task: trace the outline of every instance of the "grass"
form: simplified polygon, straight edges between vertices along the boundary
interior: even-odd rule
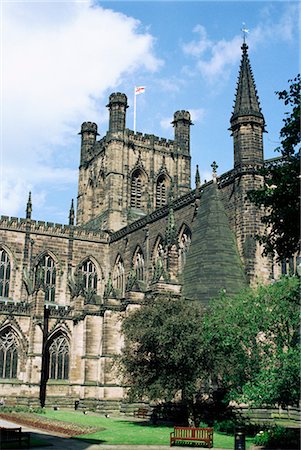
[[[133,445],[164,445],[169,446],[169,440],[170,432],[173,431],[173,427],[160,425],[152,425],[145,421],[137,421],[114,417],[106,418],[96,414],[86,415],[79,411],[61,410],[56,411],[52,410],[46,410],[45,416],[49,418],[78,424],[105,428],[105,430],[98,431],[91,434],[76,436],[77,439],[82,439],[90,441],[94,443],[100,443],[114,445],[122,444]],[[234,436],[214,432],[214,447],[229,449],[234,449]],[[246,438],[246,448],[248,449],[253,441],[251,438]]]

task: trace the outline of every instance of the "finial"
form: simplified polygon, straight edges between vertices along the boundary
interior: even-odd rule
[[[74,203],[73,199],[72,199],[69,215],[69,225],[74,225],[74,220],[75,216],[74,209]]]
[[[29,194],[26,210],[26,219],[31,219],[32,207],[31,196],[31,192],[29,192]]]
[[[196,170],[195,181],[196,189],[199,189],[201,182],[199,171],[199,167],[200,166],[196,165]]]
[[[243,21],[241,30],[243,34],[243,43],[245,47],[246,44],[246,37],[249,32],[249,31],[246,27],[246,25]]]
[[[212,173],[213,181],[216,182],[217,176],[217,170],[218,166],[216,162],[214,160],[213,163],[211,165],[212,169]]]

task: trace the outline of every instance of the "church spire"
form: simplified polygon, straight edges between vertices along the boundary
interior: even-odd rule
[[[238,80],[235,100],[233,113],[231,119],[231,125],[233,121],[239,117],[249,115],[260,117],[264,120],[261,110],[256,88],[252,71],[247,51],[249,46],[244,42],[241,48],[242,50],[242,56],[239,75]]]
[[[245,41],[242,46],[242,57],[240,67],[235,99],[234,108],[230,121],[232,134],[234,141],[234,167],[237,168],[245,166],[261,166],[263,163],[263,141],[262,136],[265,129],[265,122],[264,117],[261,111],[260,104],[250,63],[247,50],[249,49]]]

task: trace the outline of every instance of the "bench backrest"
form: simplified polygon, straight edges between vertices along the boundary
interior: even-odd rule
[[[16,438],[16,436],[21,436],[21,427],[15,428],[6,428],[2,427],[1,429],[0,427],[0,439],[3,440],[12,440]]]
[[[212,437],[213,433],[213,428],[202,428],[182,427],[174,427],[174,435],[175,437],[184,438],[205,439]]]

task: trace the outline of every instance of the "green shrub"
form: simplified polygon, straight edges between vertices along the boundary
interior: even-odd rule
[[[44,414],[45,412],[43,408],[41,407],[33,407],[23,406],[19,406],[15,405],[17,406],[1,406],[0,411],[0,413],[14,413],[12,412],[21,413],[29,413]]]
[[[271,448],[294,449],[299,449],[299,440],[300,438],[298,429],[292,429],[286,428],[276,425],[267,430],[258,432],[254,439],[254,444],[256,445],[265,446]]]

